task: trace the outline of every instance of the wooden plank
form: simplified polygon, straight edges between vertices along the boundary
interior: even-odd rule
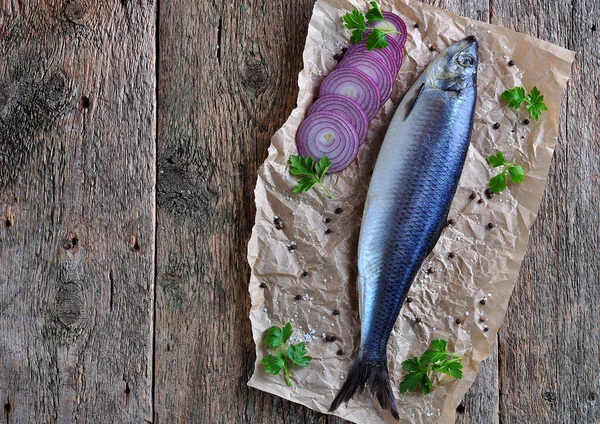
[[[523,265],[520,278],[510,304],[506,322],[500,333],[500,412],[503,423],[596,423],[600,421],[600,331],[597,324],[600,319],[599,299],[600,259],[598,248],[600,241],[600,189],[600,146],[597,135],[600,131],[600,110],[598,106],[600,91],[599,33],[594,30],[600,22],[600,8],[597,0],[585,0],[573,2],[544,2],[533,0],[513,1],[494,1],[493,21],[542,38],[578,52],[561,114],[560,137],[542,206],[531,236],[528,253]]]
[[[80,422],[139,422],[151,420],[153,267],[154,225],[155,134],[154,5],[129,1],[92,2],[86,1],[6,1],[0,3],[0,240],[0,400],[3,423]]]
[[[249,272],[246,259],[247,243],[254,220],[255,210],[253,196],[258,167],[266,157],[270,137],[284,122],[294,107],[298,91],[297,76],[302,67],[302,53],[313,1],[273,2],[262,0],[245,0],[234,2],[196,2],[188,0],[161,2],[159,13],[158,126],[156,360],[155,423],[189,422],[308,423],[323,422],[316,413],[246,386],[253,369],[255,353],[248,316],[250,306],[247,291]]]

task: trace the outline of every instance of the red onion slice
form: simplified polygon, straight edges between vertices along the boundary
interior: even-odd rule
[[[319,98],[311,107],[308,112],[309,115],[317,112],[324,111],[335,113],[350,123],[356,131],[359,140],[359,144],[363,143],[368,133],[368,128],[369,122],[367,116],[361,108],[352,100],[342,95],[334,94],[330,94]]]
[[[388,46],[384,50],[388,50],[392,56],[394,56],[395,60],[396,70],[396,75],[398,72],[402,64],[403,58],[403,48],[394,37],[387,36]]]
[[[352,55],[344,60],[338,65],[337,69],[353,68],[362,71],[367,75],[372,78],[377,85],[380,91],[380,100],[388,99],[392,91],[394,79],[395,80],[393,72],[388,69],[383,61],[375,56],[359,55]]]
[[[332,164],[327,173],[333,173],[338,172],[346,168],[357,157],[359,146],[359,141],[357,133],[351,125],[337,114],[325,111],[318,111],[306,117],[299,127],[296,134],[296,142],[299,154],[305,157],[309,156],[316,160],[320,160],[323,156],[327,155]]]
[[[343,69],[336,69],[328,76],[323,80],[320,90],[320,96],[332,94],[338,94],[346,96],[358,104],[370,120],[376,115],[381,103],[380,91],[376,83],[367,75],[362,71],[352,68],[347,68]]]
[[[347,59],[356,55],[365,56],[374,56],[383,61],[391,73],[397,74],[399,68],[398,64],[401,59],[396,50],[390,47],[382,48],[377,48],[369,51],[366,47],[366,41],[362,41],[361,43],[353,44],[346,52],[343,59],[340,63],[341,64]]]

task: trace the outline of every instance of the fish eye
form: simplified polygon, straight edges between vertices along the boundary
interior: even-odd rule
[[[462,55],[458,56],[457,60],[460,66],[467,67],[474,65],[474,57],[468,54],[464,54],[466,55]]]

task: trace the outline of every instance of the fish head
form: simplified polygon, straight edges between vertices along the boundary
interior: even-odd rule
[[[454,91],[458,92],[476,86],[476,82],[478,61],[478,42],[474,36],[469,36],[453,44],[444,51],[432,62],[427,71],[426,80],[426,84],[431,87],[444,91]]]

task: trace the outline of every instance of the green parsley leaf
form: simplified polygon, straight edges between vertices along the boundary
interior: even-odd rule
[[[305,178],[300,180],[297,185],[293,190],[294,193],[299,194],[303,192],[305,192],[311,189],[318,181],[319,180],[313,177],[308,177],[310,178]]]
[[[512,182],[516,183],[520,183],[524,180],[525,176],[525,172],[521,166],[510,166],[508,170],[509,175]]]
[[[419,391],[425,395],[430,393],[432,389],[432,383],[430,379],[426,368],[422,371],[418,372],[412,372],[406,375],[403,380],[400,384],[399,389],[400,393],[410,392],[415,391]]]
[[[507,188],[506,177],[507,172],[511,181],[515,183],[521,183],[525,177],[525,173],[522,167],[515,163],[507,162],[502,153],[499,151],[495,154],[487,158],[488,164],[495,168],[502,167],[502,171],[497,176],[490,178],[489,185],[491,191],[496,194],[503,192]]]
[[[508,102],[508,107],[518,109],[524,101],[526,104],[526,108],[531,118],[538,120],[542,112],[547,110],[547,107],[544,102],[544,96],[542,95],[537,87],[533,87],[530,93],[526,95],[525,88],[521,87],[514,87],[513,89],[509,89],[502,93],[502,98]]]
[[[506,161],[502,152],[498,151],[496,155],[491,155],[487,160],[490,165],[495,168],[498,167],[502,166],[506,164]]]
[[[345,14],[343,18],[346,28],[352,31],[351,39],[350,39],[352,43],[359,43],[362,41],[364,32],[367,28],[365,21],[365,17],[358,9],[353,11]]]
[[[370,2],[372,9],[370,9],[366,12],[365,16],[368,22],[371,23],[384,20],[384,17],[381,11],[380,7],[378,3],[374,1]]]
[[[284,330],[277,326],[272,326],[265,331],[266,336],[264,341],[267,346],[274,347],[278,347],[284,345],[287,339],[285,339],[284,334]],[[286,337],[289,338],[289,336]]]
[[[264,357],[261,361],[267,373],[274,375],[278,375],[283,370],[286,383],[290,387],[292,384],[290,377],[293,366],[308,367],[312,359],[307,353],[305,343],[291,344],[285,349],[285,345],[289,340],[293,332],[292,326],[289,322],[281,328],[276,326],[271,327],[265,331],[265,342],[268,346],[277,348],[276,355],[270,354]]]
[[[270,354],[262,359],[261,361],[265,368],[266,372],[273,375],[277,375],[283,368],[285,364],[284,360],[277,356]]]
[[[312,158],[293,155],[289,158],[290,168],[290,174],[297,176],[303,176],[307,178],[301,179],[293,190],[294,193],[299,194],[307,191],[314,187],[317,183],[326,193],[329,198],[333,198],[331,194],[323,184],[322,180],[331,165],[331,162],[327,156],[325,156],[319,160],[316,164]]]
[[[417,372],[423,369],[423,367],[419,359],[420,358],[415,357],[414,358],[406,360],[402,362],[402,366],[409,371]]]
[[[379,29],[373,29],[369,34],[367,38],[367,50],[372,50],[375,48],[383,48],[387,47],[388,43],[385,32]]]
[[[287,356],[291,359],[293,364],[302,367],[308,367],[312,359],[313,358],[305,354],[308,352],[306,351],[305,342],[301,342],[297,344],[290,344],[287,350]]]
[[[489,187],[493,194],[498,194],[502,192],[506,189],[506,184],[505,171],[503,171],[503,172],[494,177],[490,179],[489,183]]]
[[[313,176],[314,160],[310,157],[305,157],[292,155],[289,160],[291,165],[290,172],[292,175],[301,176]]]
[[[352,33],[350,39],[351,43],[352,43],[356,44],[361,42],[363,38],[363,30],[357,30],[359,29],[352,31]]]
[[[282,329],[283,341],[284,344],[288,341],[291,336],[293,332],[291,322],[287,322]]]
[[[325,156],[319,160],[315,166],[315,168],[317,175],[320,179],[322,179],[331,165],[332,164],[330,160],[327,156]]]
[[[431,377],[431,372],[435,371],[444,373],[452,376],[456,378],[462,378],[462,365],[460,361],[461,357],[457,355],[447,351],[447,341],[443,340],[433,340],[430,345],[429,349],[424,352],[421,358],[416,357],[403,361],[402,365],[409,373],[405,375],[399,387],[401,393],[413,391],[419,391],[425,395],[431,392],[433,388]]]
[[[421,358],[421,361],[426,364],[434,364],[446,360],[447,352],[446,353],[447,342],[444,340],[433,340],[429,349],[424,352]]]
[[[451,361],[439,365],[435,365],[432,367],[433,371],[440,372],[451,376],[460,380],[463,376],[463,364],[458,361]]]
[[[521,104],[526,98],[525,89],[522,87],[513,87],[515,88],[504,91],[501,96],[504,100],[508,102],[508,106],[511,108],[519,108]]]
[[[353,10],[352,12],[346,13],[343,17],[344,22],[346,27],[350,30],[361,30],[363,31],[367,29],[365,21],[365,16],[361,12],[357,10]]]

